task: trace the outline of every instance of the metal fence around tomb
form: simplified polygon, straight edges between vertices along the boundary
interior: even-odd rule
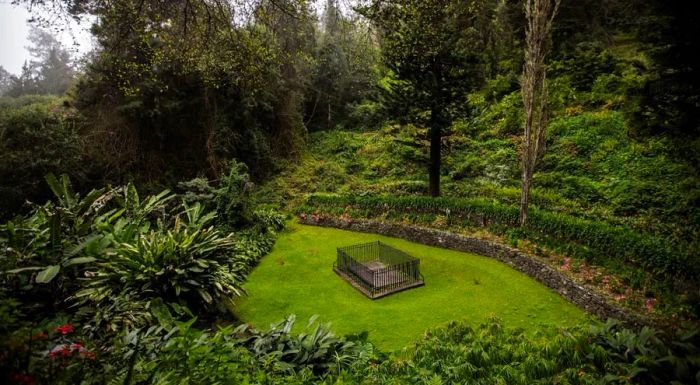
[[[423,277],[420,271],[420,260],[398,249],[377,241],[369,243],[337,248],[337,259],[334,265],[334,270],[370,298],[378,298],[395,292],[422,285],[424,284]]]

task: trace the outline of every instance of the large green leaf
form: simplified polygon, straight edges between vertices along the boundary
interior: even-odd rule
[[[198,291],[203,300],[208,303],[212,303],[213,299],[210,294],[206,291],[201,289],[198,289]]]
[[[51,172],[44,177],[47,183],[58,199],[60,203],[64,208],[71,209],[76,205],[78,197],[77,194],[73,192],[68,176],[64,174],[60,175],[60,180]]]
[[[62,263],[64,267],[65,267],[78,264],[83,264],[92,262],[96,261],[96,258],[92,257],[75,257],[77,258],[73,258],[66,260]]]
[[[60,212],[55,212],[50,218],[50,238],[52,246],[55,252],[60,248],[61,244],[61,217]]]
[[[58,265],[52,265],[48,266],[43,270],[37,274],[36,281],[38,283],[47,283],[51,281],[58,273],[60,270],[60,266]]]
[[[50,188],[57,198],[61,198],[64,194],[64,192],[61,184],[53,173],[50,173],[44,176],[45,180],[49,186]]]
[[[27,271],[33,271],[42,270],[45,268],[43,267],[25,267],[23,268],[19,268],[6,271],[6,273],[11,274],[15,274]]]

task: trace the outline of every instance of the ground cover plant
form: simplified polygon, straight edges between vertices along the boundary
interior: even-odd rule
[[[23,69],[3,68],[22,54],[0,46],[0,383],[5,384],[530,384],[700,384],[700,149],[699,2],[647,0],[16,0],[0,6],[0,25],[31,20]],[[629,327],[612,320],[594,320],[535,281],[494,260],[377,236],[299,225],[289,219],[301,213],[329,224],[368,219],[449,231],[515,246],[648,325]],[[367,242],[371,236],[420,256],[427,285],[372,302],[331,272],[336,246]],[[79,22],[92,37],[89,51],[79,57],[58,34],[77,36],[65,21]],[[529,184],[529,217],[518,224],[518,202],[526,203]],[[540,127],[535,149],[528,145],[530,122]],[[24,7],[31,15],[14,17],[14,7]],[[532,175],[522,165],[528,157],[536,166]],[[18,43],[24,35],[19,28],[9,31]]]
[[[502,318],[510,327],[522,327],[532,332],[542,325],[573,326],[588,319],[583,312],[531,278],[493,259],[370,234],[295,224],[289,224],[287,230],[281,234],[272,251],[251,274],[244,288],[249,294],[236,302],[236,315],[262,329],[292,312],[302,319],[317,315],[322,322],[329,322],[335,331],[346,335],[369,331],[369,340],[383,350],[400,349],[421,336],[424,330],[457,319],[464,319],[471,323],[483,322],[492,315]],[[336,256],[336,248],[369,241],[378,240],[419,258],[426,285],[372,301],[335,274],[331,268]]]
[[[697,334],[678,335],[674,345],[664,345],[660,332],[645,328],[638,333],[634,333],[615,322],[609,322],[604,325],[570,329],[545,330],[535,337],[530,337],[521,330],[508,329],[498,318],[476,325],[457,321],[426,332],[423,338],[401,354],[378,365],[370,366],[353,379],[361,384],[386,383],[437,384],[463,382],[481,384],[612,384],[699,383],[697,353]]]

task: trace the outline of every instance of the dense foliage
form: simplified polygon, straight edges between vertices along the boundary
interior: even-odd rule
[[[50,197],[51,193],[42,177],[48,173],[69,173],[81,181],[85,181],[85,175],[90,171],[85,169],[84,139],[78,134],[82,120],[78,112],[67,102],[56,97],[44,96],[25,96],[20,98],[0,98],[0,151],[3,155],[0,161],[0,218],[6,218],[15,212],[21,211],[25,200],[42,201]]]
[[[444,327],[428,331],[423,339],[397,357],[371,368],[357,379],[362,383],[398,383],[435,384],[465,382],[476,384],[616,384],[640,383],[644,384],[687,383],[698,383],[697,349],[692,342],[698,335],[680,335],[674,348],[668,348],[662,341],[658,332],[647,328],[635,333],[615,323],[592,327],[588,330],[561,330],[551,334],[534,337],[528,337],[520,331],[506,329],[498,319],[474,328],[459,322],[454,322]]]
[[[258,213],[259,221],[266,224],[246,233],[223,233],[211,226],[216,212],[205,212],[200,204],[174,203],[176,197],[167,191],[141,200],[133,185],[110,189],[93,190],[83,198],[73,191],[66,175],[58,179],[49,173],[47,179],[58,201],[36,207],[29,216],[9,221],[1,226],[2,262],[11,275],[4,277],[7,286],[25,293],[21,297],[30,303],[37,300],[44,304],[44,310],[60,310],[73,301],[84,307],[80,313],[96,316],[95,322],[115,323],[118,319],[110,311],[120,311],[130,303],[118,303],[126,298],[138,305],[156,298],[200,311],[215,305],[225,305],[233,297],[242,293],[241,284],[246,273],[272,244],[263,238],[273,236],[282,224],[273,213]],[[272,216],[272,222],[264,220],[264,216]]]
[[[61,382],[81,378],[96,369],[96,356],[104,355],[105,375],[92,379],[96,384],[138,374],[135,369],[152,362],[153,350],[170,347],[164,342],[177,333],[171,344],[181,337],[188,338],[188,323],[175,328],[174,321],[191,317],[194,310],[203,320],[228,309],[234,297],[245,294],[241,286],[248,272],[271,247],[276,233],[283,225],[281,216],[270,210],[251,210],[250,223],[234,232],[222,232],[212,225],[218,212],[205,210],[197,199],[189,203],[168,191],[142,198],[132,184],[113,188],[94,190],[83,196],[73,191],[68,177],[49,174],[46,179],[55,199],[34,207],[30,213],[0,225],[0,261],[3,271],[0,294],[7,323],[3,328],[2,376],[14,382],[20,381],[9,377],[12,371],[30,373],[35,377],[48,379],[59,373]],[[234,164],[229,174],[229,180],[246,180],[248,175]],[[46,326],[58,320],[66,325],[53,331]],[[141,346],[141,339],[150,339],[151,346]],[[229,193],[228,184],[219,189]],[[40,337],[33,335],[41,328]]]
[[[338,338],[318,324],[305,333],[292,332],[293,317],[263,332],[238,323],[230,314],[248,273],[271,248],[285,218],[270,207],[328,215],[409,222],[497,239],[533,251],[568,274],[577,273],[619,302],[636,289],[636,307],[666,327],[678,328],[680,318],[696,331],[700,308],[698,257],[700,246],[700,144],[696,6],[676,1],[604,0],[564,1],[555,20],[547,69],[550,122],[545,142],[547,149],[534,175],[528,226],[517,227],[523,105],[521,91],[525,22],[522,0],[376,0],[354,2],[289,0],[114,0],[19,0],[12,3],[30,6],[37,21],[50,22],[53,16],[91,19],[96,46],[81,67],[47,30],[32,29],[30,59],[20,75],[0,69],[0,331],[0,380],[4,383],[450,383],[699,383],[697,332],[678,335],[649,329],[631,330],[612,323],[573,330],[545,330],[535,337],[508,329],[496,321],[475,328],[458,322],[430,331],[413,346],[389,356],[377,352],[361,335]]]

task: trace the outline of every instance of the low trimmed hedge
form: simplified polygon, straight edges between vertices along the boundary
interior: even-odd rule
[[[664,278],[691,278],[697,276],[699,270],[689,249],[683,245],[679,245],[668,239],[640,232],[626,226],[614,225],[605,222],[579,218],[570,215],[531,208],[525,231],[562,241],[576,243],[603,257],[616,258],[640,267]],[[349,207],[360,209],[367,209],[376,213],[392,210],[397,212],[424,213],[459,216],[472,225],[512,228],[518,226],[518,207],[484,199],[466,199],[447,197],[407,196],[403,197],[377,196],[311,195],[307,200],[307,209],[313,210],[320,208],[340,210]]]

